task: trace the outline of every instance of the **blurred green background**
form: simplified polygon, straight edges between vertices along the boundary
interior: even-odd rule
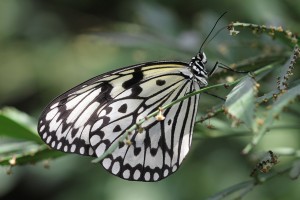
[[[225,11],[229,11],[218,25],[217,30],[227,25],[232,21],[248,22],[261,25],[279,25],[294,32],[300,32],[300,2],[291,0],[279,1],[256,0],[242,1],[162,0],[151,1],[123,0],[102,1],[98,0],[53,0],[49,1],[29,0],[0,0],[0,107],[12,106],[33,116],[37,119],[43,108],[54,97],[75,85],[97,75],[117,68],[142,62],[157,60],[179,60],[188,62],[195,54],[216,20]],[[125,200],[144,199],[169,200],[182,199],[204,199],[230,186],[250,179],[249,175],[254,165],[239,153],[249,139],[245,137],[235,138],[206,139],[194,140],[191,151],[179,171],[165,180],[155,183],[128,182],[107,173],[101,166],[90,164],[91,158],[74,155],[70,155],[51,161],[49,170],[44,168],[45,163],[13,168],[13,175],[7,175],[5,166],[0,168],[0,199],[100,199]],[[249,57],[259,55],[260,51],[249,49],[247,38],[239,35],[235,37],[229,36],[228,31],[223,30],[209,43],[204,47],[211,66],[218,60],[229,65]],[[292,181],[287,177],[277,177],[271,181],[255,188],[245,199],[299,199],[299,180]],[[280,145],[299,148],[299,138],[295,132],[285,135],[273,133],[271,146],[267,136],[259,147],[264,150]],[[211,101],[211,97],[202,97],[199,110],[206,110],[205,105]],[[205,135],[210,130],[198,123],[196,129]],[[266,39],[259,41],[271,43],[274,41]],[[279,45],[275,40],[273,46]],[[231,123],[219,121],[217,123]]]

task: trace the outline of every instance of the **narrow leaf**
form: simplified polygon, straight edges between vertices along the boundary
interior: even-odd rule
[[[37,134],[35,130],[35,126],[31,117],[24,113],[17,110],[13,108],[5,108],[1,110],[0,111],[0,135],[24,140],[36,141],[34,142],[42,143],[41,139],[40,138]]]
[[[241,196],[245,194],[243,193],[249,192],[255,185],[254,181],[247,181],[245,182],[239,183],[228,188],[208,198],[207,200],[220,200],[225,198],[231,195],[240,191],[242,193],[238,196]]]
[[[224,106],[227,114],[232,120],[233,118],[233,125],[236,125],[241,122],[244,122],[247,127],[251,129],[253,129],[253,124],[255,105],[255,97],[257,93],[256,83],[254,79],[253,78],[248,76],[243,79],[239,84],[234,87],[227,97],[227,99]]]
[[[297,85],[286,92],[282,94],[278,97],[277,101],[275,101],[271,107],[271,109],[267,112],[267,116],[263,124],[259,130],[259,132],[255,135],[254,136],[251,142],[244,148],[243,153],[246,154],[250,151],[252,150],[253,146],[255,146],[261,139],[273,123],[274,119],[275,118],[280,114],[285,106],[287,106],[293,101],[300,95],[300,85]]]
[[[3,155],[9,155],[9,154],[21,152],[25,150],[26,149],[30,149],[31,147],[36,145],[35,143],[31,142],[13,142],[9,142],[9,144],[7,141],[0,143],[0,157],[3,157]]]
[[[296,161],[295,161],[293,165],[291,170],[290,171],[289,175],[291,179],[297,179],[300,175],[300,160]]]

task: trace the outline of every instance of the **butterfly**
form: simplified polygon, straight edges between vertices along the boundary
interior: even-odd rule
[[[101,161],[102,166],[112,174],[127,180],[140,181],[158,181],[169,176],[177,170],[189,151],[191,144],[194,125],[200,94],[192,96],[171,107],[161,111],[164,117],[160,120],[154,117],[147,119],[139,129],[133,131],[128,135],[127,142],[120,142],[119,139],[128,129],[160,107],[201,88],[206,87],[209,74],[204,67],[208,60],[205,54],[201,49],[205,39],[198,53],[190,62],[168,61],[158,61],[139,64],[111,71],[95,77],[80,84],[54,99],[43,111],[38,122],[38,132],[43,141],[52,148],[60,151],[94,157],[101,157],[111,145],[118,143],[118,147]],[[216,25],[215,24],[209,35]]]

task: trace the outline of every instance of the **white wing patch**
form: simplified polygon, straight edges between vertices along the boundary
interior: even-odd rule
[[[58,97],[46,107],[39,120],[38,131],[42,139],[53,148],[61,151],[89,156],[99,157],[124,134],[126,130],[135,124],[138,120],[143,118],[155,111],[161,106],[171,102],[201,87],[193,77],[186,63],[176,62],[158,62],[156,63],[147,63],[122,69],[93,78],[77,86]],[[131,145],[120,143],[118,148],[100,162],[107,171],[124,179],[142,181],[158,181],[168,176],[177,170],[190,149],[193,127],[199,98],[197,94],[163,111],[166,118],[162,121],[158,121],[154,118],[147,119],[142,125],[143,132],[133,131],[129,138]]]

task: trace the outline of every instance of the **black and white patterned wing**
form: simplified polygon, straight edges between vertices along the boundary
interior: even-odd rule
[[[38,131],[42,139],[52,148],[66,152],[99,157],[129,128],[142,118],[155,111],[158,107],[170,102],[192,91],[200,89],[198,83],[194,81],[186,63],[178,62],[153,62],[129,67],[114,71],[98,76],[83,83],[68,91],[54,100],[46,107],[39,120]],[[148,120],[141,126],[145,129],[142,133],[134,132],[130,137],[132,145],[122,145],[102,161],[102,165],[110,172],[125,179],[145,181],[157,181],[176,171],[189,149],[199,95],[190,98],[164,111],[165,121],[157,121],[153,118]]]
[[[141,127],[143,131],[141,132],[136,131],[131,134],[129,138],[131,145],[124,143],[120,144],[116,150],[102,161],[102,165],[113,174],[125,179],[140,181],[158,181],[168,176],[176,171],[187,154],[190,148],[194,122],[198,104],[199,94],[188,99],[162,112],[166,119],[162,121],[158,121],[154,118],[148,119]],[[156,110],[158,106],[164,104],[163,101],[170,102],[199,88],[197,84],[193,84],[191,81],[185,80],[177,84],[177,87],[172,93],[161,91],[156,97],[157,104],[153,105],[153,99],[143,102],[145,107],[140,108],[137,114],[137,118],[141,118]],[[102,138],[96,133],[92,133],[91,142],[92,146],[99,158],[106,149],[107,144],[111,145],[120,135],[124,133],[124,129],[116,133],[116,135],[111,134],[106,137]],[[105,126],[109,129],[113,129],[119,125],[128,128],[131,121],[135,122],[132,116],[128,116],[123,122],[117,122],[111,126]],[[165,80],[167,85],[169,80]]]

